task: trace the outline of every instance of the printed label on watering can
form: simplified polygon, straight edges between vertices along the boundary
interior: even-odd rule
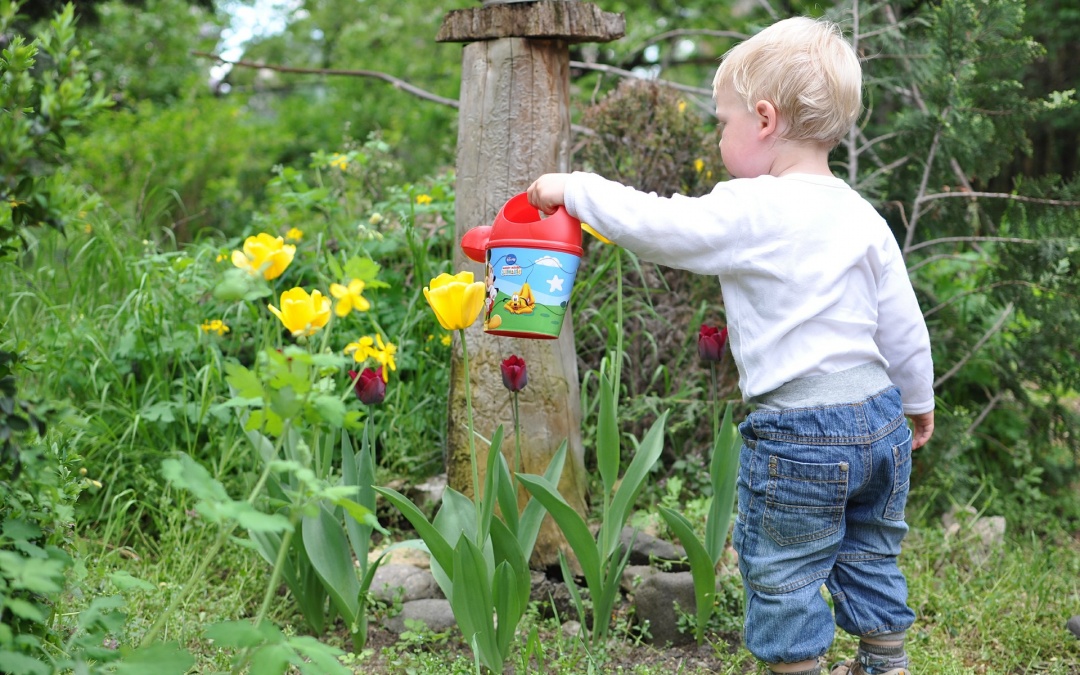
[[[558,337],[564,316],[568,310],[570,297],[580,260],[579,256],[559,251],[521,247],[496,247],[488,249],[485,280],[487,292],[484,309],[484,329],[490,334],[544,339]]]

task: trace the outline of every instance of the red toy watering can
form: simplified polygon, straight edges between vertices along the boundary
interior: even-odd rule
[[[522,338],[553,339],[558,337],[570,297],[582,253],[581,224],[561,207],[552,215],[545,218],[528,202],[526,193],[513,196],[502,208],[491,226],[480,226],[467,231],[461,242],[462,251],[473,260],[486,263],[485,281],[487,292],[484,309],[484,330],[490,334]]]

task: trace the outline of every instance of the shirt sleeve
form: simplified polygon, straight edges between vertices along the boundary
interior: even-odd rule
[[[574,172],[565,183],[564,201],[568,212],[618,245],[631,251],[643,260],[701,274],[717,274],[723,265],[738,234],[730,216],[736,211],[734,196],[719,187],[710,195],[703,197],[687,197],[679,194],[668,198],[640,191],[591,173]]]
[[[887,373],[900,390],[905,414],[919,414],[931,411],[935,406],[933,387],[934,375],[929,334],[898,246],[889,232],[887,247],[888,255],[879,286],[878,321],[875,342],[888,363]]]

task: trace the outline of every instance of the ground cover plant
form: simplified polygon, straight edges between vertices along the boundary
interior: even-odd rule
[[[0,0],[2,101],[0,170],[0,670],[7,672],[187,672],[522,673],[752,673],[761,669],[739,643],[741,594],[733,576],[709,589],[726,537],[722,403],[735,397],[734,375],[718,335],[724,319],[714,282],[652,267],[587,237],[585,266],[574,292],[591,510],[583,517],[559,501],[556,461],[545,476],[520,475],[511,457],[519,424],[484,442],[508,449],[473,474],[472,498],[453,490],[436,513],[406,497],[407,487],[441,471],[453,335],[465,351],[477,284],[454,268],[454,170],[421,171],[409,158],[438,156],[437,142],[418,153],[401,127],[355,137],[322,127],[291,135],[306,103],[294,99],[271,115],[265,91],[239,101],[191,93],[187,58],[154,83],[137,58],[94,69],[95,49],[139,43],[131,34],[86,42],[72,9],[33,24]],[[926,7],[837,3],[836,12],[862,12],[858,35],[880,56],[866,66],[875,108],[837,156],[837,169],[874,197],[902,240],[930,322],[938,362],[940,427],[932,452],[918,453],[909,538],[901,558],[919,619],[908,644],[921,673],[1080,673],[1080,643],[1063,626],[1080,611],[1080,507],[1078,500],[1077,207],[1076,176],[1017,176],[1002,189],[1003,167],[1027,144],[1021,121],[1072,115],[1074,92],[1028,96],[1018,79],[1040,53],[1024,29],[1024,2],[951,0]],[[694,123],[694,92],[653,86],[614,85],[582,76],[599,100],[581,119],[599,133],[582,138],[577,162],[660,191],[710,189],[709,122]],[[702,606],[681,618],[693,647],[653,647],[622,590],[618,529],[625,521],[684,543]],[[460,627],[440,634],[415,625],[399,636],[383,624],[401,609],[367,593],[380,556],[409,540],[430,550]],[[574,632],[543,603],[527,601],[530,541],[544,508],[558,520],[583,567],[573,604],[586,632]],[[988,547],[974,519],[946,529],[940,515],[955,506],[1006,517],[1005,540]],[[502,380],[514,397],[529,364],[509,361],[475,375]],[[122,18],[126,31],[168,31],[145,16],[105,12],[100,31]],[[194,31],[198,13],[175,0],[154,5]],[[629,43],[611,48],[627,67],[646,56]],[[678,162],[657,161],[655,150],[677,135]],[[829,659],[849,657],[855,642],[839,633]],[[334,8],[315,3],[303,31]],[[516,483],[536,500],[517,513]],[[114,74],[128,83],[122,95],[106,95]],[[439,118],[418,108],[408,119]],[[239,161],[250,138],[251,164]]]

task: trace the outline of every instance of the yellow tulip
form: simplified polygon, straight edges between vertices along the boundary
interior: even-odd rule
[[[362,296],[365,285],[363,281],[356,279],[352,279],[347,286],[335,283],[330,285],[330,294],[338,300],[334,310],[338,317],[344,317],[352,311],[368,311],[370,307],[370,302]]]
[[[280,310],[272,305],[268,305],[268,309],[274,314],[291,333],[293,337],[309,336],[314,334],[326,325],[329,320],[331,312],[331,300],[316,290],[309,295],[303,288],[296,287],[282,293],[280,301],[281,306]]]
[[[483,306],[486,294],[484,282],[474,282],[474,273],[465,271],[452,276],[446,273],[441,274],[429,282],[429,286],[423,289],[425,297],[443,328],[447,330],[461,330],[473,324],[477,318]]]
[[[262,275],[267,281],[279,277],[291,263],[295,254],[296,246],[284,243],[283,237],[274,237],[266,233],[260,233],[255,236],[249,237],[244,241],[243,251],[233,250],[231,260],[236,267],[246,270],[251,275]]]

